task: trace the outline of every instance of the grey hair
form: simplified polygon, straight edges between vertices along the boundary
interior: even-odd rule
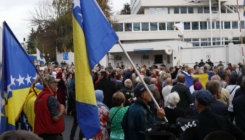
[[[157,79],[156,78],[151,78],[150,83],[151,84],[155,84],[155,83]]]
[[[142,83],[141,79],[140,79],[138,75],[135,80],[137,83]],[[140,75],[143,80],[144,76],[142,75]]]
[[[130,79],[126,79],[124,82],[124,86],[128,88],[131,88],[132,86],[132,81]]]
[[[216,80],[220,81],[221,80],[220,76],[216,75],[215,75],[211,77],[211,81]]]
[[[166,105],[172,106],[172,107],[176,105],[177,105],[180,100],[180,98],[177,92],[173,92],[168,95],[167,96],[165,100],[166,101]]]
[[[206,89],[210,91],[212,95],[218,94],[217,93],[220,89],[221,91],[220,81],[216,80],[213,80],[206,83]]]

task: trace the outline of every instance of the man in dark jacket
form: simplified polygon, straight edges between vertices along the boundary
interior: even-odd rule
[[[221,97],[221,88],[219,82],[220,81],[212,80],[214,81],[210,81],[206,83],[206,89],[210,91],[214,98],[214,100],[211,106],[211,108],[210,108],[213,113],[226,117],[228,120],[229,118],[229,114],[227,108],[227,106],[223,103],[218,101]]]
[[[202,140],[209,134],[216,131],[222,131],[226,132],[230,134],[238,140],[244,140],[245,138],[245,133],[235,126],[234,125],[234,124],[224,117],[216,114],[211,111],[210,108],[212,104],[215,100],[212,95],[208,90],[200,90],[196,95],[195,105],[198,112],[199,112],[199,116],[193,119],[197,119],[199,121],[199,125],[198,128],[194,129],[191,129],[187,128],[183,134],[182,140]]]
[[[96,87],[96,91],[98,89],[103,91],[104,95],[104,101],[103,101],[105,105],[109,108],[112,108],[113,107],[112,98],[113,94],[116,92],[115,83],[107,79],[107,73],[103,71],[102,73],[101,71],[101,80],[97,83]]]
[[[129,79],[127,79],[126,81],[125,79],[124,86],[123,88],[118,91],[121,92],[124,94],[126,100],[124,104],[124,106],[129,106],[131,103],[131,98],[133,98],[134,94],[133,96],[132,85],[132,81]]]
[[[176,91],[179,95],[180,99],[180,101],[177,105],[177,108],[182,109],[186,111],[189,109],[189,106],[192,102],[191,95],[190,91],[188,87],[184,85],[185,81],[185,76],[183,74],[179,74],[177,78],[177,82],[179,82],[172,88],[171,92],[172,92]]]

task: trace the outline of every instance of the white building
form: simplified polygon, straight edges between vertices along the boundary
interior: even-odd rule
[[[240,11],[242,29],[245,28],[244,22],[245,18],[243,16],[243,0],[238,0],[239,10],[238,9],[236,0],[229,0],[217,2],[217,0],[173,0],[169,1],[163,0],[131,0],[131,15],[115,15],[112,19],[118,22],[114,25],[116,31],[126,50],[128,51],[134,62],[140,65],[146,65],[150,66],[154,63],[159,64],[163,63],[173,65],[176,57],[175,54],[167,56],[164,51],[165,47],[169,46],[173,48],[192,46],[185,43],[178,43],[177,40],[180,40],[172,26],[176,23],[183,21],[184,23],[184,42],[190,42],[194,47],[217,46],[222,46],[227,45],[230,41],[237,44],[239,40],[240,34],[238,16],[238,11]],[[127,65],[131,66],[122,52],[119,45],[115,45],[108,54],[107,61],[105,57],[102,61],[104,64],[111,63],[114,65],[119,62],[124,61]],[[145,50],[138,51],[143,48],[148,48],[149,50],[147,54]],[[210,56],[211,60],[216,63],[219,61]],[[202,55],[201,59],[207,60],[206,55]],[[189,63],[192,63],[201,60],[199,58]],[[209,27],[210,23],[212,23],[212,29]],[[229,60],[219,59],[225,62]],[[142,57],[147,56],[149,57]]]

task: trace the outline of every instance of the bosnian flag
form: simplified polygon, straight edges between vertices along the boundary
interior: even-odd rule
[[[46,63],[46,61],[42,54],[39,50],[40,49],[36,48],[37,56],[37,60],[39,60],[41,65],[41,63],[44,64]]]

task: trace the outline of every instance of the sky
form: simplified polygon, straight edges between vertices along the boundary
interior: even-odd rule
[[[0,22],[6,21],[19,41],[20,42],[22,43],[23,42],[23,38],[26,38],[27,41],[27,39],[32,27],[28,21],[28,20],[30,17],[30,11],[34,11],[32,10],[39,4],[37,3],[41,0],[0,0]],[[119,11],[123,8],[123,4],[128,2],[129,4],[130,2],[130,0],[111,0],[113,11]],[[0,28],[2,25],[3,24],[0,24]]]

